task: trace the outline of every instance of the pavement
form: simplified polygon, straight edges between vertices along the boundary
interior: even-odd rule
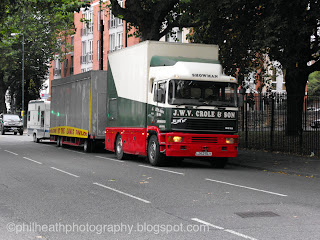
[[[295,175],[310,178],[320,178],[320,158],[314,157],[300,156],[289,154],[275,152],[271,152],[260,150],[238,150],[238,158],[229,158],[229,165],[231,165],[249,168],[278,173],[291,175]]]

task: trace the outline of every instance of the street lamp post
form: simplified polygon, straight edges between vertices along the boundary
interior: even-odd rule
[[[21,112],[22,117],[23,129],[24,127],[24,34],[22,34],[22,114]]]

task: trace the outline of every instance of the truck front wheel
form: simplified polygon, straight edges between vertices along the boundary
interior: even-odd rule
[[[118,134],[116,138],[115,147],[115,152],[117,159],[121,160],[124,159],[125,155],[123,151],[123,144],[122,139],[120,134]]]
[[[160,153],[160,148],[158,139],[156,135],[152,135],[148,143],[147,154],[150,164],[154,166],[159,166],[163,165],[164,161],[164,155]]]

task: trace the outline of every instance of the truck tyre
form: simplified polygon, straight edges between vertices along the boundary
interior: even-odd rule
[[[5,133],[4,129],[1,129],[1,134],[4,135],[5,135]]]
[[[17,135],[17,132],[14,132],[14,135]]]
[[[59,137],[59,147],[63,147],[63,137]]]
[[[59,147],[60,145],[59,141],[60,143],[60,137],[57,137],[56,142],[56,146]]]
[[[84,143],[84,152],[88,153],[91,152],[91,141],[88,139],[86,139]]]
[[[35,143],[39,143],[39,139],[36,137],[36,133],[34,133],[33,136],[33,140]]]
[[[220,157],[222,158],[212,158],[210,159],[210,163],[213,168],[217,168],[221,169],[225,167],[228,161],[228,158],[224,158]]]
[[[127,155],[125,153],[124,155],[123,148],[122,138],[120,134],[118,134],[116,138],[115,147],[115,152],[117,159],[121,160],[125,158],[124,157]]]
[[[147,154],[150,164],[154,166],[159,166],[163,165],[165,159],[163,154],[160,153],[160,148],[158,138],[156,135],[152,135],[149,140],[147,150]]]
[[[23,130],[22,130],[18,133],[21,135],[23,135]]]

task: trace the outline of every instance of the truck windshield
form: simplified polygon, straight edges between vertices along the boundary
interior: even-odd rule
[[[218,82],[204,81],[182,80],[172,80],[169,82],[168,103],[172,105],[186,105],[209,106],[230,106],[235,107],[237,103],[236,100],[236,93],[237,85],[233,83]]]

